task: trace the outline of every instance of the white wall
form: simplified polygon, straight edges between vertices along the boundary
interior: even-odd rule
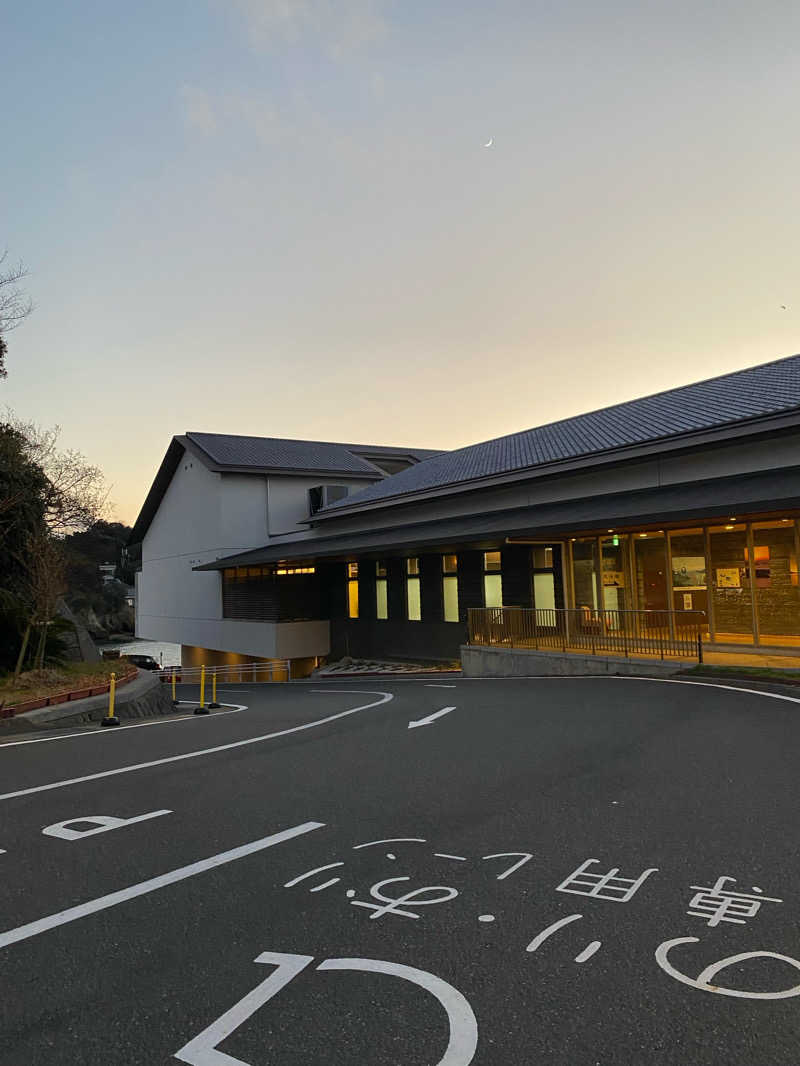
[[[268,480],[268,530],[270,538],[290,534],[308,535],[308,526],[297,525],[309,517],[309,489],[323,484],[346,485],[352,493],[375,482],[362,479],[311,476],[270,476]]]
[[[263,546],[275,532],[297,532],[297,521],[308,516],[308,489],[327,480],[315,476],[267,478],[257,475],[211,473],[198,459],[186,452],[152,521],[142,545],[142,569],[136,580],[136,634],[145,638],[267,657],[290,658],[328,654],[329,648],[328,622],[266,623],[222,619],[221,575],[217,572],[198,573],[192,568],[218,558]],[[328,482],[360,487],[368,482],[329,478]]]

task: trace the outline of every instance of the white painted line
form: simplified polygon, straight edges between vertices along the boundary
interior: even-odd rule
[[[529,944],[526,948],[526,952],[534,952],[551,936],[557,931],[564,926],[582,918],[582,914],[572,914],[554,922],[548,927],[539,933]]]
[[[191,715],[177,716],[154,721],[140,722],[122,726],[118,729],[87,729],[81,732],[34,739],[7,742],[0,740],[0,751],[8,747],[42,743],[82,737],[109,736],[119,736],[124,729],[133,729],[198,720],[198,716]],[[221,717],[247,709],[247,705],[225,704],[219,705],[230,709],[207,716],[207,719]],[[186,703],[190,706],[196,706],[196,701],[179,701],[179,703]]]
[[[601,948],[601,941],[591,941],[585,949],[577,955],[574,961],[579,964],[586,962],[589,959]]]
[[[339,861],[324,865],[306,872],[284,884],[283,888],[289,888],[318,873],[327,870],[338,867],[343,866],[343,862]]]
[[[0,949],[50,930],[136,898],[226,864],[323,827],[325,823],[310,821],[293,827],[147,880],[137,884],[56,913],[0,934]]]
[[[408,723],[408,729],[411,729],[429,725],[439,718],[455,710],[456,706],[449,706],[443,708],[424,718],[418,720],[412,721]]]
[[[444,853],[435,853],[435,857],[440,857],[457,861],[467,861],[466,857],[457,856]]]
[[[423,687],[442,688],[452,689],[458,687],[454,684],[442,684],[428,683]]]
[[[353,850],[389,843],[404,842],[426,842],[426,838],[389,838],[368,842],[353,846]]]
[[[104,771],[75,778],[63,780],[6,793],[0,795],[2,801],[99,779],[199,757],[258,743],[310,729],[386,703],[394,698],[391,693],[361,691],[357,693],[342,690],[343,694],[372,694],[382,696],[379,700],[328,716],[319,720],[263,735],[199,750]]]
[[[449,1041],[444,1055],[434,1066],[469,1066],[473,1059],[477,1048],[478,1030],[476,1018],[468,1001],[456,988],[432,974],[406,965],[378,960],[359,958],[327,959],[316,968],[321,971],[325,970],[369,972],[399,977],[424,989],[437,999],[446,1012],[449,1024]]]

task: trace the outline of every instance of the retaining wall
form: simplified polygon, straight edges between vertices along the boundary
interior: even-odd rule
[[[98,722],[107,714],[109,697],[107,693],[53,706],[38,708],[0,721],[0,735],[38,730],[50,730],[76,726],[92,722]],[[139,677],[117,690],[115,698],[115,715],[120,718],[142,718],[174,713],[170,686],[162,684],[157,673],[140,671]]]
[[[614,675],[646,675],[669,676],[684,670],[691,664],[682,660],[635,659],[631,658],[506,648],[469,645],[461,647],[462,674],[469,677],[482,677]]]

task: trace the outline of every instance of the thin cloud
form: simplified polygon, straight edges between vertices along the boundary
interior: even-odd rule
[[[307,38],[317,39],[333,54],[341,54],[359,49],[383,36],[387,28],[385,17],[385,0],[232,0],[232,6],[244,19],[251,42],[260,51],[288,41],[297,42]]]
[[[210,93],[198,86],[186,84],[180,88],[179,93],[187,126],[204,134],[210,135],[216,132],[218,124],[214,106]]]

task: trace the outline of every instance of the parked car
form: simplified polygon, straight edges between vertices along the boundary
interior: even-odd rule
[[[153,670],[160,670],[161,668],[156,659],[149,655],[141,654],[127,654],[123,657],[140,669]]]

